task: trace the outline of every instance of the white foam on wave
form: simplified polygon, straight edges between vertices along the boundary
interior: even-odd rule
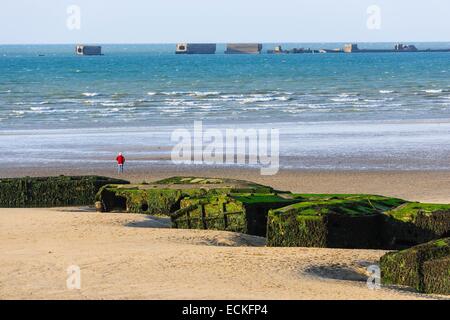
[[[46,105],[51,103],[48,101],[41,101],[39,102],[17,102],[13,104],[15,105]]]
[[[443,89],[428,89],[426,90],[422,90],[422,92],[429,93],[442,93],[443,91]]]
[[[147,92],[147,95],[152,96],[156,95],[158,93],[156,92]]]
[[[203,92],[199,91],[189,92],[189,96],[198,97],[202,97],[215,96],[220,95],[220,92],[216,91],[209,91]]]
[[[49,111],[53,109],[50,107],[30,107],[30,110],[33,111],[39,111],[37,112],[42,111],[40,112],[45,111]]]
[[[197,108],[204,109],[213,109],[217,106],[209,105],[197,105]]]
[[[383,94],[387,94],[394,93],[394,91],[392,90],[380,90],[379,93]]]
[[[94,97],[100,95],[99,93],[93,92],[86,92],[81,94],[84,96],[89,97]]]
[[[249,97],[241,99],[237,99],[241,104],[245,104],[262,102],[281,101],[287,101],[291,100],[291,98],[283,96],[283,97],[266,96],[262,95],[261,96],[255,95],[251,96],[253,97]]]
[[[101,102],[100,105],[107,107],[133,107],[135,106],[134,102]]]
[[[330,100],[334,102],[356,102],[360,99],[357,98],[347,97],[341,97],[337,98],[331,98]]]
[[[180,91],[173,91],[169,92],[160,92],[164,95],[173,96],[185,95],[189,93],[188,92]]]

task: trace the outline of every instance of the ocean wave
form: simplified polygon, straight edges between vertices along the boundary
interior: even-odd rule
[[[217,107],[218,106],[208,105],[198,105],[195,107],[202,109],[213,109]]]
[[[341,97],[337,98],[330,98],[331,101],[336,102],[355,102],[359,101],[359,98],[345,97]]]
[[[429,93],[434,93],[432,94],[441,93],[443,92],[443,89],[429,89],[425,90],[422,90],[422,92]]]
[[[101,102],[100,105],[107,107],[134,107],[135,105],[135,103],[133,102]]]
[[[196,92],[191,92],[187,95],[195,97],[201,97],[216,96],[221,94],[220,92],[216,91],[208,91],[204,92],[198,91],[194,91]]]
[[[245,95],[243,94],[226,94],[219,96],[224,99],[237,99],[245,97]]]
[[[388,94],[393,93],[396,91],[390,90],[380,90],[379,93],[384,94]]]
[[[341,98],[354,97],[359,96],[360,94],[356,92],[352,93],[342,92],[344,93],[341,93],[337,96]]]
[[[84,92],[86,93],[82,93],[82,95],[88,97],[93,97],[98,96],[101,94],[94,92]]]
[[[23,101],[14,103],[14,105],[46,105],[51,103],[48,101],[32,102],[21,102]]]
[[[30,107],[30,110],[33,111],[49,111],[53,109],[50,107]]]
[[[177,96],[189,94],[189,92],[183,91],[172,91],[168,92],[161,92],[161,94],[169,96]]]
[[[157,95],[157,92],[147,92],[147,95],[152,96]]]
[[[266,96],[263,96],[259,97],[250,97],[237,100],[242,104],[256,103],[261,102],[280,101],[288,101],[292,99],[289,97],[282,97]]]

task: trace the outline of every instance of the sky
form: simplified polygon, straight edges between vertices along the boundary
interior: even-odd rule
[[[183,0],[2,0],[0,4],[0,44],[115,43],[124,43],[231,42],[382,42],[412,41],[421,42],[450,41],[450,0],[444,0]]]

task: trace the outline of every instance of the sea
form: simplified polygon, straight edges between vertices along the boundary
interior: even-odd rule
[[[280,130],[281,167],[297,169],[350,170],[450,170],[450,53],[274,54],[264,53],[278,44],[265,44],[261,55],[224,55],[225,45],[219,44],[216,55],[175,55],[175,44],[125,45],[103,45],[103,56],[76,56],[74,45],[0,45],[0,151],[4,168],[25,167],[38,163],[47,166],[76,166],[83,160],[84,165],[109,165],[117,152],[123,152],[141,166],[167,162],[172,148],[171,133],[178,128],[193,128],[194,121],[202,121],[205,128],[238,128],[249,129],[272,128]],[[344,43],[286,43],[283,48],[342,48]],[[414,43],[420,49],[450,48],[450,43]],[[393,48],[394,43],[359,43],[360,48]]]

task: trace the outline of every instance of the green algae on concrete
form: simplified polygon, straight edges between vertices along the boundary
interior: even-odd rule
[[[413,288],[420,292],[429,293],[450,294],[450,238],[444,238],[415,246],[405,250],[387,253],[380,260],[381,276],[383,284],[392,284],[408,286]]]
[[[228,202],[231,203],[235,195],[242,195],[250,200],[250,195],[257,194],[270,194],[274,192],[273,188],[250,182],[239,180],[211,178],[189,177],[174,177],[158,181],[151,184],[130,185],[126,186],[114,185],[104,186],[97,195],[97,201],[101,203],[104,211],[123,210],[128,212],[148,214],[170,215],[182,208],[184,204],[201,199],[202,202],[209,201],[212,203],[206,206],[208,213],[214,214],[211,208],[213,208],[218,199],[225,195],[229,197]],[[297,200],[288,200],[281,198],[277,198],[278,202],[289,204]],[[179,215],[175,219],[180,220],[178,224],[173,224],[179,227],[184,226]],[[262,196],[257,196],[261,201],[265,198]],[[275,201],[275,197],[266,201]],[[231,216],[231,220],[236,219]],[[194,225],[193,221],[190,225]]]
[[[422,269],[423,275],[423,291],[426,293],[432,293],[439,294],[450,295],[450,256],[440,259],[436,259],[429,261],[425,262]]]
[[[275,208],[279,208],[296,202],[296,200],[286,199],[273,193],[269,194],[254,194],[244,193],[240,194],[235,192],[216,196],[215,195],[202,197],[186,198],[181,201],[181,208],[194,208],[188,212],[176,213],[172,216],[173,225],[177,228],[190,228],[209,229],[233,231],[261,236],[265,236],[267,223],[267,214],[270,209]]]
[[[172,188],[161,185],[149,185],[129,185],[125,186],[119,185],[109,185],[102,188],[97,195],[96,200],[102,203],[103,211],[107,212],[117,210],[133,213],[160,215],[167,215],[179,209],[180,202],[184,197],[195,196],[200,196],[205,194],[209,191],[199,188]]]
[[[383,222],[382,211],[388,208],[392,208],[405,202],[404,200],[372,195],[321,195],[317,196],[310,195],[300,197],[308,201],[298,203],[279,209],[269,211],[268,219],[267,238],[269,246],[329,247],[342,248],[378,248],[382,247],[380,234]]]
[[[174,177],[149,184],[131,185],[112,185],[101,188],[97,199],[105,211],[119,210],[137,213],[167,215],[171,216],[173,228],[193,228],[235,231],[267,237],[269,246],[300,246],[385,249],[399,249],[447,236],[450,231],[449,205],[437,205],[413,203],[400,199],[375,195],[359,194],[298,194],[275,190],[270,187],[246,181],[216,178],[188,177]]]
[[[329,247],[390,249],[401,249],[436,239],[444,237],[450,233],[450,205],[446,205],[411,203],[401,199],[373,195],[313,194],[294,194],[293,197],[302,201],[294,205],[269,212],[268,223],[268,245],[275,246],[306,246]]]
[[[11,208],[22,207],[50,207],[88,205],[92,205],[95,199],[96,194],[102,186],[110,184],[128,184],[128,181],[100,176],[57,176],[53,177],[34,177],[10,178],[0,179],[0,207],[7,207]]]
[[[391,245],[395,245],[407,247],[413,245],[427,242],[436,239],[446,237],[450,234],[450,205],[438,204],[407,203],[386,212],[385,211],[386,219],[385,236],[390,239]]]

